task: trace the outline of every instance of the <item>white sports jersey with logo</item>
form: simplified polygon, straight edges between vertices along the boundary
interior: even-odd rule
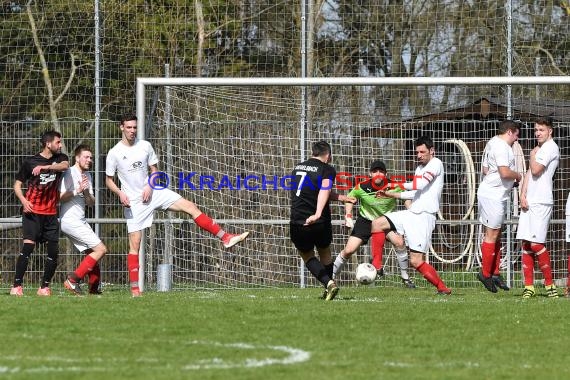
[[[549,205],[553,204],[553,185],[552,180],[555,172],[559,164],[560,155],[558,146],[554,140],[550,139],[541,146],[537,152],[535,158],[536,162],[546,167],[540,176],[530,176],[530,180],[527,189],[526,197],[529,204],[545,204]]]
[[[507,199],[515,181],[501,178],[499,173],[498,168],[502,166],[515,170],[515,157],[511,146],[498,136],[494,136],[486,145],[483,155],[483,165],[487,167],[488,171],[481,182],[477,194],[480,197],[496,200],[503,201]]]
[[[414,213],[418,214],[424,212],[435,214],[439,211],[439,207],[444,181],[444,169],[443,164],[439,158],[434,157],[425,165],[419,165],[415,171],[415,180],[404,184],[404,189],[414,191],[412,202],[409,210]],[[404,196],[407,192],[402,193],[404,199],[408,197]]]
[[[66,202],[61,202],[60,215],[62,224],[68,221],[72,221],[85,220],[85,201],[84,196],[82,194],[74,196]],[[62,193],[74,190],[79,187],[79,184],[82,180],[82,174],[76,166],[71,166],[64,174],[60,187],[60,192]],[[91,195],[94,195],[92,176],[87,171],[85,174],[89,182],[89,186],[88,190]]]
[[[148,180],[148,169],[150,165],[156,165],[159,161],[151,144],[144,140],[136,140],[132,146],[127,146],[120,140],[108,153],[106,161],[106,175],[112,177],[117,173],[121,184],[121,190],[128,196],[130,201],[142,201],[142,191]]]

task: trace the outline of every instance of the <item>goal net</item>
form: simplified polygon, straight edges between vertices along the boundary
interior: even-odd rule
[[[147,287],[157,287],[157,267],[167,264],[173,289],[196,288],[243,288],[316,286],[289,239],[290,173],[295,164],[309,157],[311,144],[318,140],[327,140],[333,147],[333,163],[338,173],[334,190],[345,195],[359,179],[367,176],[370,162],[381,158],[386,164],[389,176],[397,182],[413,174],[416,165],[413,141],[421,135],[430,135],[436,144],[436,155],[444,162],[446,173],[441,206],[428,259],[452,288],[478,286],[475,275],[480,265],[481,229],[477,220],[476,192],[480,179],[482,153],[487,141],[495,135],[499,121],[506,119],[520,120],[522,127],[520,145],[515,146],[519,169],[523,171],[528,154],[535,144],[533,120],[538,116],[551,115],[555,122],[555,137],[561,151],[561,162],[555,178],[555,204],[547,245],[552,253],[555,278],[565,278],[564,209],[568,187],[566,157],[570,102],[568,91],[558,85],[568,81],[564,78],[542,77],[521,79],[511,84],[508,78],[353,78],[325,78],[301,80],[223,79],[139,79],[137,101],[141,136],[152,142],[160,158],[159,168],[165,173],[166,185],[197,204],[200,209],[215,219],[229,232],[251,231],[250,237],[242,244],[226,251],[217,239],[201,230],[184,215],[161,213],[146,238],[144,276]],[[520,285],[520,244],[515,238],[519,205],[517,190],[513,192],[502,238],[504,275]],[[342,249],[351,232],[343,226],[344,206],[340,203],[330,202],[333,213],[333,259]],[[392,246],[387,242],[384,252],[385,276],[376,284],[402,286]],[[340,279],[341,286],[353,285],[355,264],[369,261],[369,248],[367,244],[355,255]],[[417,285],[426,285],[422,277],[411,270]]]

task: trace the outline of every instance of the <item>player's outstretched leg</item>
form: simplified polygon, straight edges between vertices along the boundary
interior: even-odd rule
[[[342,271],[348,260],[349,259],[344,257],[344,251],[341,251],[337,256],[335,259],[333,269],[333,277],[334,279],[338,279]]]
[[[224,231],[214,220],[204,213],[192,202],[184,198],[180,198],[168,208],[171,211],[179,211],[184,212],[192,217],[197,226],[217,237],[221,240],[225,248],[230,248],[246,239],[250,232],[246,232],[239,234],[231,234]]]
[[[245,232],[241,234],[231,234],[224,231],[215,221],[205,214],[201,212],[194,220],[197,225],[201,228],[220,238],[225,248],[230,248],[237,244],[246,239],[250,232]]]
[[[410,289],[415,289],[416,287],[408,272],[409,264],[409,257],[408,252],[406,247],[400,248],[396,247],[396,252],[395,252],[399,267],[400,267],[401,277],[404,286]]]
[[[425,279],[437,288],[437,295],[450,295],[451,291],[445,284],[439,276],[436,270],[428,263],[422,259],[418,266],[418,261],[417,258],[412,260],[412,265],[416,264],[415,268],[422,274]]]
[[[384,231],[379,232],[375,232],[371,234],[370,242],[371,246],[372,265],[376,268],[377,272],[379,271],[383,271],[383,251],[385,243],[385,239],[386,239]]]

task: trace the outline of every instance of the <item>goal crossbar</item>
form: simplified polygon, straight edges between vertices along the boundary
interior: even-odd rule
[[[539,85],[570,84],[570,76],[514,76],[508,77],[492,76],[480,77],[472,76],[470,77],[332,77],[304,78],[260,77],[249,78],[221,77],[216,78],[192,77],[138,77],[136,83],[136,112],[139,126],[138,130],[139,138],[144,138],[144,108],[146,100],[145,91],[145,86],[325,86],[399,86],[422,85],[430,86],[442,85],[446,86],[451,85]]]

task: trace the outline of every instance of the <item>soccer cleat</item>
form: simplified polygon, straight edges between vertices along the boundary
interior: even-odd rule
[[[82,296],[84,294],[83,293],[80,287],[79,283],[78,283],[74,281],[70,278],[68,278],[64,283],[64,287],[72,293],[78,296]]]
[[[509,291],[510,289],[509,287],[504,280],[500,275],[493,275],[492,278],[493,282],[496,286],[497,287],[505,291]]]
[[[45,287],[45,288],[40,287],[37,292],[37,295],[40,296],[51,296],[51,291],[49,287]]]
[[[328,290],[325,288],[321,296],[320,295],[320,299],[326,300],[328,294]]]
[[[226,233],[222,239],[222,242],[225,248],[230,248],[242,241],[246,239],[249,234],[249,232],[244,232],[244,233],[237,235],[239,234],[232,234]]]
[[[559,298],[559,295],[556,287],[553,283],[552,285],[546,286],[545,285],[547,296],[547,297],[552,298]]]
[[[138,287],[136,288],[131,288],[131,294],[133,298],[138,297],[142,297],[142,293]]]
[[[91,286],[89,287],[89,291],[88,293],[92,295],[100,295],[103,293],[98,285],[96,286]]]
[[[497,289],[493,281],[492,277],[486,277],[482,274],[481,270],[477,275],[478,280],[484,285],[487,290],[493,293],[497,293]]]
[[[10,295],[15,296],[23,296],[23,287],[21,286],[13,286],[10,291]]]
[[[535,294],[534,286],[525,286],[525,287],[522,294],[522,298],[524,299],[528,299],[536,295]]]
[[[330,280],[328,284],[327,285],[327,294],[325,299],[326,301],[330,301],[334,299],[338,293],[339,289],[336,284],[333,280]]]
[[[402,278],[402,283],[403,281],[404,286],[410,289],[415,289],[416,287],[416,286],[411,278],[406,279]]]
[[[451,295],[451,290],[447,288],[443,289],[441,289],[437,291],[437,295],[448,296],[446,295]]]
[[[378,269],[377,270],[377,274],[376,278],[379,279],[385,275],[384,268],[382,267]]]

